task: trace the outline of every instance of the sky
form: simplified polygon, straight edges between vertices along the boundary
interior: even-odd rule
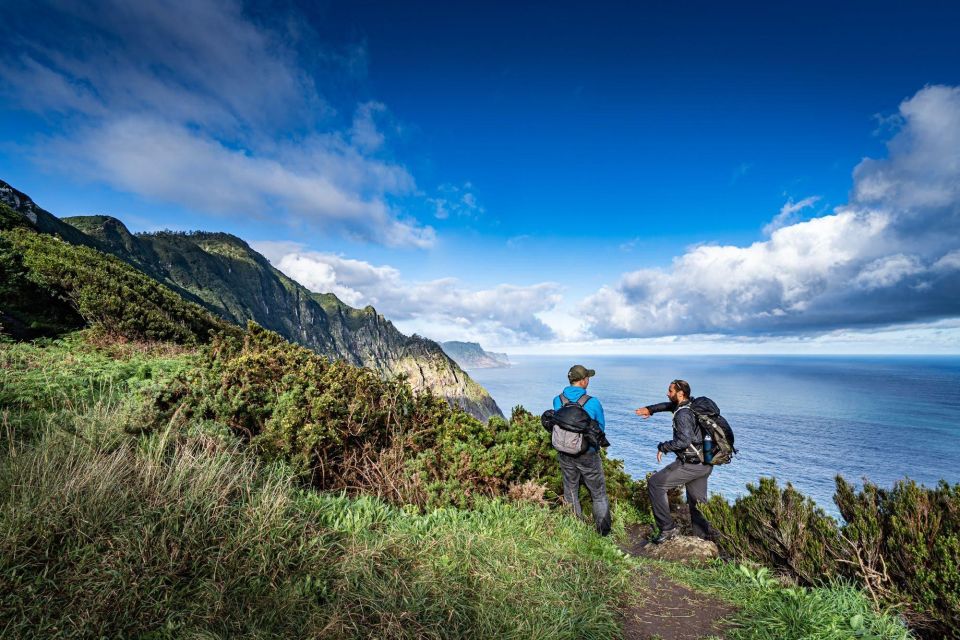
[[[759,3],[394,2],[244,3],[226,0],[28,2],[1,0],[8,42],[0,53],[0,176],[56,215],[109,214],[136,232],[189,229],[228,231],[249,242],[279,269],[313,291],[333,292],[353,306],[373,305],[403,331],[441,340],[462,339],[512,353],[960,353],[960,38],[960,5],[939,2]]]

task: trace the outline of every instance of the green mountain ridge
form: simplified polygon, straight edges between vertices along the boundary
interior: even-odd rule
[[[78,216],[60,219],[36,205],[30,197],[0,180],[0,202],[23,217],[21,221],[9,220],[8,225],[23,224],[43,233],[55,235],[72,244],[87,246],[113,255],[228,322],[243,326],[250,320],[320,354],[374,370],[383,375],[405,374],[415,391],[427,389],[482,420],[503,414],[491,396],[444,353],[439,344],[419,336],[405,336],[389,321],[371,307],[360,310],[349,307],[330,293],[314,293],[281,273],[242,239],[223,232],[163,232],[134,234],[118,219],[107,215]]]

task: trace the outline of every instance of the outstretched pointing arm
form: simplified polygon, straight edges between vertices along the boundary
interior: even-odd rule
[[[643,417],[644,419],[648,418],[655,413],[669,411],[673,412],[676,408],[676,404],[669,402],[663,402],[639,408],[635,410],[636,415]]]

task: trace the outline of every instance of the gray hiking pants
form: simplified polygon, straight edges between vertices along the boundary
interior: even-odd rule
[[[687,500],[690,511],[692,527],[695,535],[704,537],[712,533],[712,527],[699,510],[697,505],[707,501],[707,488],[708,478],[713,469],[712,465],[696,463],[684,463],[677,459],[650,477],[648,481],[648,491],[656,522],[661,531],[673,529],[675,524],[670,513],[667,493],[671,489],[682,486],[686,487]]]
[[[611,525],[610,506],[606,491],[605,481],[600,454],[594,451],[589,451],[579,456],[572,456],[561,452],[557,453],[562,476],[565,501],[572,506],[575,514],[578,518],[583,519],[583,513],[579,498],[579,490],[581,482],[585,485],[592,499],[592,511],[595,525],[598,532],[602,535],[608,535]]]

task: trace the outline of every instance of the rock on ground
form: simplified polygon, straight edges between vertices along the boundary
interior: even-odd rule
[[[695,537],[681,535],[660,544],[646,544],[641,551],[641,555],[655,559],[686,563],[690,564],[701,563],[719,557],[719,550],[715,543]]]

